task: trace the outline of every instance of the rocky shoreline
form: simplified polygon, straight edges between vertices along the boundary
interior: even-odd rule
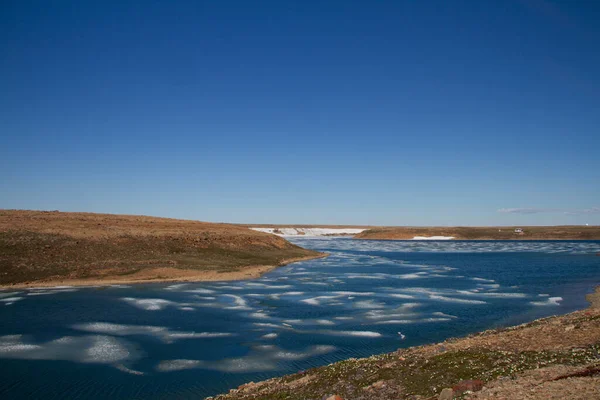
[[[487,399],[585,399],[600,398],[600,286],[594,293],[586,296],[591,305],[586,309],[564,315],[539,319],[522,325],[485,331],[462,338],[453,338],[440,343],[403,349],[394,352],[361,359],[351,359],[286,376],[257,383],[249,383],[232,390],[227,394],[206,398],[216,400],[268,399],[333,400],[410,399],[414,400]]]

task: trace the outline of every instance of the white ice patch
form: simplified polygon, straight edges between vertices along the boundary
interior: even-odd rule
[[[451,318],[437,317],[432,317],[430,318],[419,319],[411,320],[407,319],[399,320],[389,320],[379,321],[374,324],[384,325],[405,324],[416,324],[425,323],[444,322],[451,321]]]
[[[374,292],[363,292],[345,291],[334,291],[333,293],[337,295],[344,296],[371,296],[375,294]]]
[[[268,333],[270,334],[266,334],[261,337],[263,339],[274,339],[278,337],[278,334],[276,333]]]
[[[144,299],[128,297],[125,297],[120,300],[124,301],[133,306],[140,309],[150,311],[155,311],[162,310],[170,306],[177,306],[178,304],[172,301],[164,299],[155,299],[157,298]]]
[[[385,308],[385,304],[380,302],[377,302],[373,300],[367,300],[363,301],[358,301],[354,303],[354,307],[356,308],[365,309],[381,309]]]
[[[139,376],[144,375],[144,373],[140,371],[134,370],[127,367],[122,364],[118,364],[114,367],[121,371],[127,373],[134,375],[138,375]]]
[[[216,361],[187,360],[183,359],[162,361],[157,365],[156,370],[160,372],[166,372],[182,370],[186,369],[199,368],[231,373],[241,373],[271,371],[277,369],[277,361],[282,360],[300,360],[332,352],[338,349],[333,346],[322,345],[312,346],[303,351],[291,351],[282,349],[276,346],[268,345],[254,347],[250,354],[243,357],[233,358]]]
[[[388,296],[390,297],[404,299],[414,299],[415,297],[411,295],[403,294],[389,294]]]
[[[168,372],[184,370],[189,369],[193,369],[199,367],[202,362],[198,360],[178,359],[175,360],[166,360],[162,361],[157,365],[156,370],[160,372]]]
[[[315,333],[333,336],[341,336],[360,337],[364,337],[375,338],[382,337],[382,333],[371,331],[348,331],[326,330],[320,330],[315,332]]]
[[[24,299],[24,297],[20,297],[16,296],[17,297],[8,297],[1,299],[0,298],[0,302],[6,303],[5,304],[6,306],[14,304],[14,303],[23,299]]]
[[[184,291],[185,293],[204,294],[211,294],[215,293],[215,290],[203,288],[197,288],[195,289],[189,289]]]
[[[321,325],[330,326],[335,325],[335,322],[325,319],[308,319],[304,320],[300,319],[287,319],[282,321],[286,324],[288,325],[285,326],[299,325],[303,326],[310,325]]]
[[[248,282],[244,285],[251,287],[269,289],[287,289],[292,288],[292,285],[274,285],[261,283],[255,282]]]
[[[558,306],[563,299],[562,297],[550,297],[543,301],[539,302],[533,301],[529,303],[535,306]]]
[[[361,274],[358,273],[354,274],[347,274],[345,277],[349,279],[363,279],[380,280],[384,280],[387,278],[387,274]]]
[[[313,346],[303,352],[298,352],[286,351],[280,350],[275,352],[270,356],[276,359],[295,360],[300,360],[312,357],[312,356],[330,353],[336,350],[336,347],[332,346],[324,345],[317,346]]]
[[[17,295],[21,293],[22,292],[0,292],[0,299],[2,298],[11,297],[15,297]]]
[[[189,286],[189,283],[179,283],[181,284],[176,284],[170,285],[164,288],[164,290],[179,290],[187,286]]]
[[[438,295],[429,295],[429,298],[433,300],[440,301],[455,303],[464,304],[488,304],[484,301],[478,300],[472,300],[455,298]]]
[[[227,285],[221,285],[217,287],[220,290],[244,290],[244,287],[239,286]]]
[[[252,318],[261,319],[269,319],[270,317],[269,315],[264,312],[258,311],[260,312],[255,312],[248,315]]]
[[[303,282],[301,283],[305,285],[322,286],[329,286],[329,284],[325,282]]]
[[[252,325],[262,328],[283,329],[289,329],[289,327],[284,326],[272,323],[262,323],[256,322]]]
[[[495,281],[496,280],[490,279],[481,278],[477,277],[474,277],[470,279],[474,281],[485,282],[494,283]]]
[[[166,343],[171,343],[180,339],[198,339],[224,337],[235,336],[231,333],[213,332],[198,332],[173,331],[166,327],[160,326],[129,325],[100,322],[95,322],[91,323],[74,324],[71,328],[82,331],[117,336],[145,335],[154,337]]]
[[[247,310],[251,308],[249,307],[248,306],[247,301],[242,297],[237,295],[229,294],[225,294],[221,296],[232,298],[235,305],[236,306],[229,307],[225,307],[228,309],[232,309]]]
[[[426,278],[428,277],[428,273],[424,272],[417,272],[419,273],[414,273],[398,275],[396,277],[399,279],[419,279]]]
[[[487,289],[496,289],[500,288],[500,284],[480,284],[479,287]]]
[[[341,296],[339,295],[335,296],[319,296],[312,298],[300,300],[301,302],[315,306],[320,306],[324,299],[326,301],[329,300],[335,299]]]
[[[525,298],[528,296],[524,293],[513,293],[507,292],[509,293],[493,292],[479,292],[464,290],[457,290],[457,294],[477,297],[498,298]]]
[[[452,315],[441,312],[435,312],[431,314],[434,315],[447,318],[457,319],[459,317]]]
[[[54,340],[42,343],[25,343],[21,335],[0,336],[0,358],[39,360],[60,360],[84,363],[110,364],[121,363],[128,360],[136,359],[137,355],[133,352],[127,342],[113,337],[96,335],[73,337],[67,336]]]

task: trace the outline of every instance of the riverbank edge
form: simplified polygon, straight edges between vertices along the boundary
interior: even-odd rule
[[[57,279],[0,285],[0,289],[23,289],[42,288],[61,286],[100,286],[160,283],[185,283],[204,282],[249,280],[256,279],[280,267],[299,262],[328,257],[329,253],[320,253],[315,255],[286,259],[276,265],[261,265],[241,267],[238,271],[199,271],[191,269],[181,269],[173,267],[163,267],[147,269],[128,275],[120,276],[109,276],[100,278],[80,279]]]

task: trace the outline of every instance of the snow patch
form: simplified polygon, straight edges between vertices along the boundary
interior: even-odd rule
[[[275,234],[281,236],[292,236],[313,237],[324,236],[347,235],[355,235],[364,231],[366,229],[342,228],[299,228],[287,227],[285,228],[250,228],[250,229],[266,233]]]
[[[563,299],[562,297],[550,297],[543,301],[538,302],[534,301],[533,301],[529,303],[535,306],[558,306]]]

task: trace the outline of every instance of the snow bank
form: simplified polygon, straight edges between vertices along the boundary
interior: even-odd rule
[[[249,228],[256,231],[274,234],[281,236],[319,236],[352,235],[358,234],[364,231],[366,229],[344,228],[299,228],[288,227],[284,228]]]

